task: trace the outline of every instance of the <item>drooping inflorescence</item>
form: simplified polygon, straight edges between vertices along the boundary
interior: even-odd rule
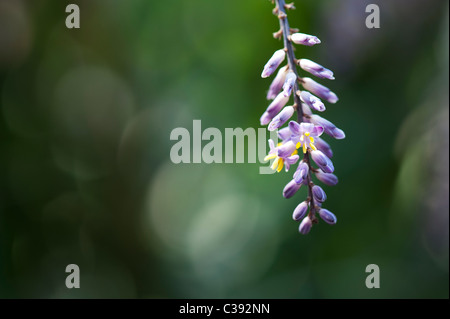
[[[289,27],[286,10],[295,9],[293,3],[287,5],[284,0],[275,0],[275,8],[272,12],[278,17],[281,29],[273,34],[275,38],[283,38],[284,48],[276,51],[264,66],[261,77],[266,78],[277,72],[267,94],[267,99],[272,101],[262,115],[260,121],[262,125],[268,125],[268,131],[278,130],[277,134],[281,142],[276,145],[273,140],[269,140],[270,151],[264,160],[273,160],[271,167],[279,173],[283,168],[288,172],[290,167],[298,163],[297,167],[290,182],[284,187],[283,194],[284,198],[290,198],[304,185],[308,190],[308,197],[294,209],[293,219],[300,222],[299,229],[300,233],[305,234],[309,233],[312,225],[318,222],[317,214],[328,224],[335,224],[337,220],[334,214],[321,206],[327,198],[325,191],[312,180],[312,176],[316,177],[319,181],[329,186],[335,186],[338,182],[338,178],[333,174],[334,166],[331,160],[333,153],[328,143],[323,140],[320,136],[324,133],[336,139],[345,139],[345,133],[329,121],[312,112],[324,112],[326,108],[322,100],[333,104],[338,101],[338,97],[331,90],[308,77],[299,77],[297,70],[297,66],[314,76],[323,79],[334,80],[333,72],[308,59],[295,59],[293,44],[308,46],[313,46],[322,42],[315,36],[302,33]],[[286,106],[289,102],[291,96],[293,96],[293,105]],[[288,121],[297,111],[297,119]],[[288,64],[279,68],[286,59]],[[286,127],[281,127],[289,121]],[[312,166],[314,162],[317,167]]]

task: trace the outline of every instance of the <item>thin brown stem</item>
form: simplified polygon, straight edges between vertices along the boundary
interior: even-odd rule
[[[291,30],[287,17],[285,0],[276,0],[276,12],[277,12],[280,24],[280,28],[283,34],[283,39],[284,45],[287,55],[289,69],[299,78],[297,70],[296,63],[297,59],[295,58],[294,51],[291,41],[289,39]],[[310,201],[310,209],[309,216],[313,222],[313,223],[317,223],[317,219],[315,215],[315,205],[312,190],[313,182],[312,184],[311,171],[313,170],[310,159],[309,152],[304,154],[303,161],[306,162],[309,167],[309,170],[306,182],[307,182],[308,192],[308,197]],[[301,100],[297,93],[299,90],[299,85],[297,80],[294,85],[293,93],[294,97],[294,105],[296,105],[297,115],[297,122],[300,123],[304,122],[304,116],[301,104]]]

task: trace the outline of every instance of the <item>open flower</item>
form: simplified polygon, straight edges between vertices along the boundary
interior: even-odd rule
[[[294,136],[291,138],[296,144],[296,148],[302,147],[303,153],[307,153],[307,149],[316,150],[315,142],[314,138],[316,138],[323,134],[323,127],[315,125],[311,123],[307,123],[303,122],[300,124],[294,121],[289,121],[289,128]]]
[[[269,144],[270,150],[268,154],[264,159],[265,162],[269,160],[274,159],[271,168],[279,173],[282,169],[284,165],[286,170],[287,172],[291,165],[295,164],[298,161],[299,157],[297,154],[298,153],[294,143],[292,141],[288,141],[284,143],[280,143],[275,147],[273,140],[269,139]]]

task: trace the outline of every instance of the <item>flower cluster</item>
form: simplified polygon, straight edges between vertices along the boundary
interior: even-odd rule
[[[322,112],[327,109],[322,101],[334,104],[338,101],[338,97],[326,87],[307,77],[298,77],[297,66],[314,76],[323,79],[334,80],[333,72],[326,68],[308,59],[295,59],[292,43],[307,46],[313,46],[322,42],[315,36],[302,33],[289,27],[286,13],[286,9],[294,9],[293,4],[285,4],[284,0],[276,0],[276,6],[274,12],[279,18],[281,30],[273,34],[275,38],[283,36],[284,48],[276,51],[264,66],[261,77],[268,78],[278,70],[271,84],[267,94],[267,99],[272,101],[260,118],[261,125],[268,125],[268,131],[278,130],[277,134],[281,142],[276,145],[273,140],[269,140],[270,151],[264,160],[273,160],[271,168],[279,173],[284,167],[287,173],[292,165],[298,164],[292,176],[292,180],[284,187],[283,194],[284,198],[291,198],[303,185],[308,188],[308,197],[297,206],[293,213],[293,219],[300,222],[299,229],[300,233],[307,234],[313,225],[318,222],[317,215],[329,224],[335,224],[337,220],[335,215],[321,206],[327,198],[325,191],[313,182],[312,178],[313,174],[321,182],[332,187],[338,183],[338,178],[333,174],[334,166],[331,160],[333,153],[328,143],[320,137],[324,133],[336,139],[345,139],[345,133],[329,121],[312,112]],[[297,110],[297,119],[289,121],[293,115]],[[289,102],[293,95],[293,105],[286,106]],[[279,67],[287,59],[287,65]],[[281,127],[287,122],[287,126]],[[314,162],[317,167],[312,166]]]

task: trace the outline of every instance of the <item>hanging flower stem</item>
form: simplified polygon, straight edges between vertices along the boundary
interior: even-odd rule
[[[284,0],[276,0],[276,5],[274,12],[278,17],[283,38],[284,46],[286,52],[289,68],[296,76],[299,81],[302,81],[298,74],[296,63],[297,59],[295,57],[293,46],[290,40],[290,29],[286,11],[286,5]],[[308,175],[306,180],[308,188],[308,198],[310,205],[310,209],[309,216],[313,223],[317,223],[317,218],[315,215],[315,210],[314,198],[312,192],[313,183],[311,177],[311,172],[313,169],[310,162],[309,152],[306,152],[303,156],[303,161],[306,162],[309,168]],[[294,105],[297,112],[297,122],[300,123],[304,122],[304,114],[301,105],[299,84],[297,80],[294,85],[293,96],[294,94]]]

